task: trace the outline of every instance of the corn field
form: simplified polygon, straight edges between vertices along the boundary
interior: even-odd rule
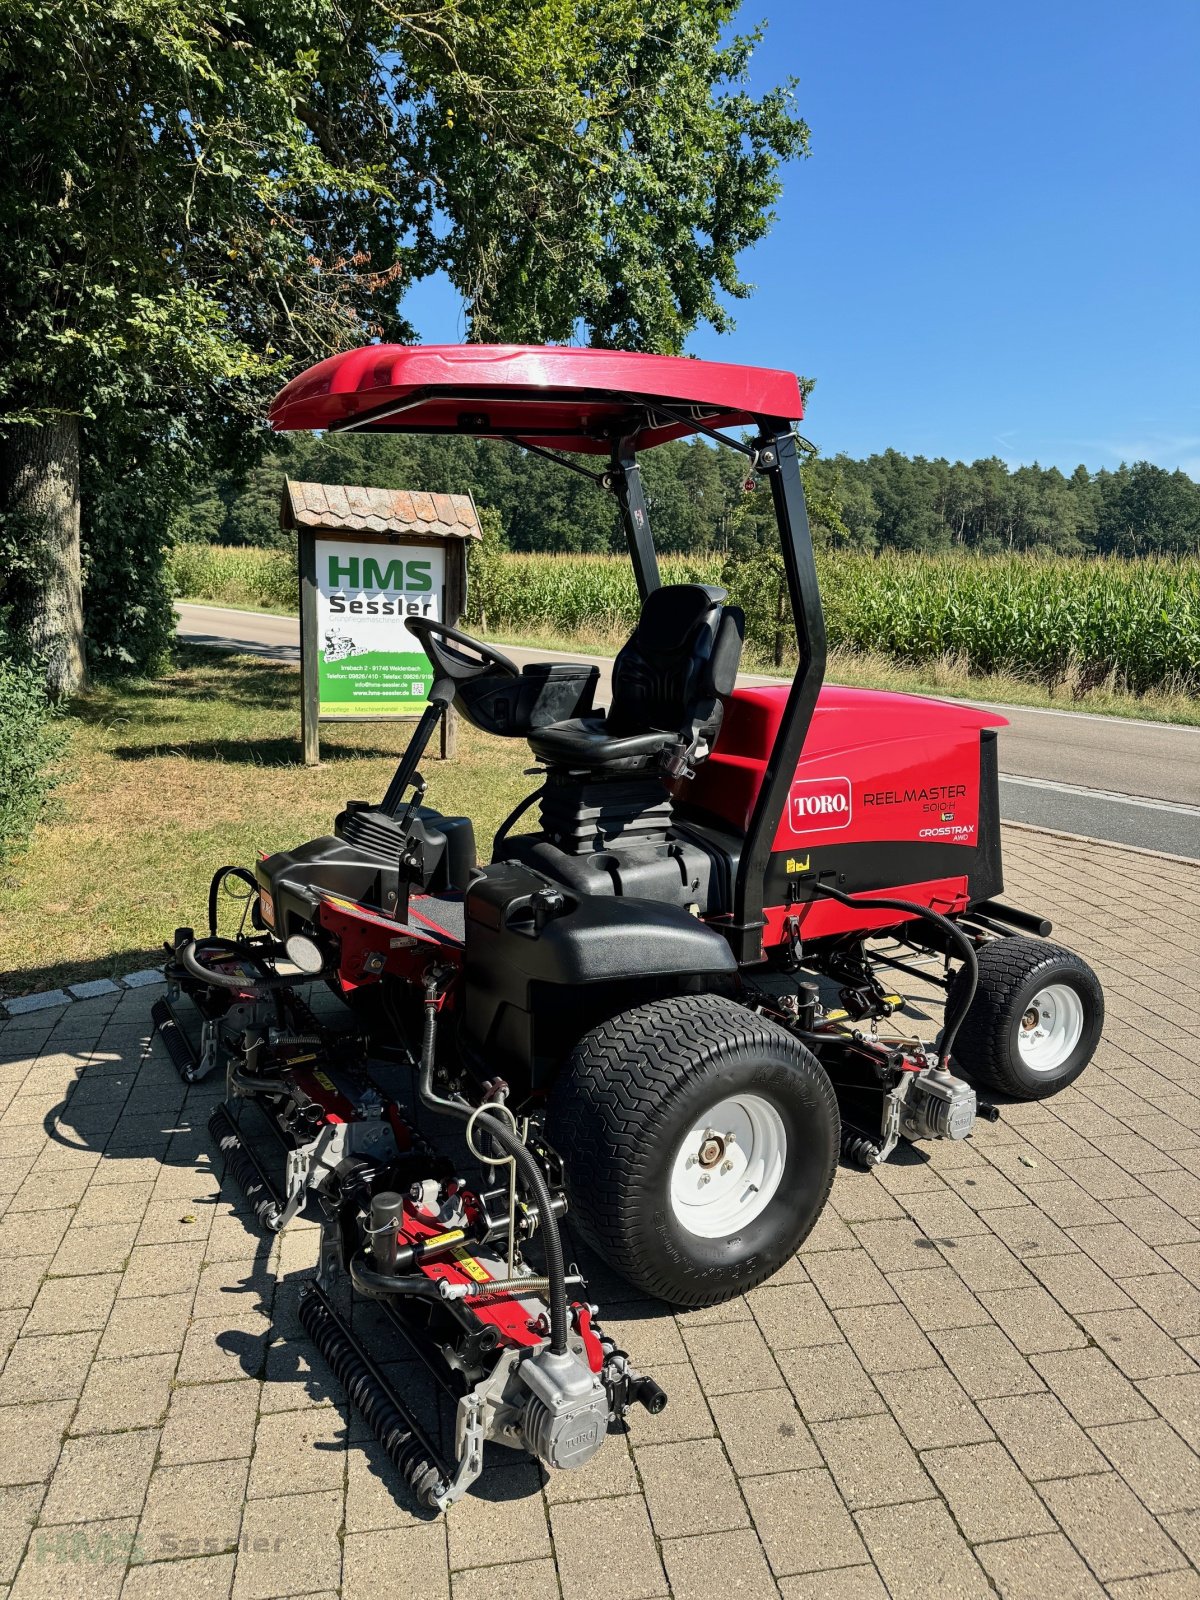
[[[1200,560],[1193,558],[1111,558],[926,556],[891,552],[878,556],[821,552],[818,565],[830,646],[916,663],[953,655],[977,672],[1016,671],[1053,683],[1072,673],[1082,685],[1108,681],[1136,693],[1165,688],[1200,691]],[[629,563],[619,557],[486,554],[474,568],[468,620],[494,631],[513,633],[629,632],[637,616],[637,596]],[[179,595],[231,604],[295,607],[295,558],[287,551],[182,545],[173,552],[173,577]],[[763,555],[741,564],[706,556],[665,558],[661,564],[664,582],[723,583],[747,612],[748,641],[757,659],[788,659],[787,635],[778,622],[783,570],[777,556]]]

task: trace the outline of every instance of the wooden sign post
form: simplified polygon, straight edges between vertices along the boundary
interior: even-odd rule
[[[302,739],[305,764],[318,764],[320,722],[416,720],[424,709],[432,677],[429,660],[404,625],[407,616],[424,616],[456,626],[466,605],[466,542],[481,535],[472,497],[285,481],[280,524],[296,532],[300,586]],[[453,708],[442,722],[442,759],[453,758],[456,730]]]

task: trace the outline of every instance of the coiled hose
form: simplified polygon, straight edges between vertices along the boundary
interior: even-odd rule
[[[852,896],[828,884],[820,883],[813,885],[817,891],[853,908],[903,911],[938,926],[958,948],[970,977],[952,1017],[947,1007],[938,1056],[939,1069],[947,1070],[956,1036],[974,999],[978,982],[978,961],[974,945],[956,924],[945,916],[919,903],[897,898]]]
[[[297,1313],[302,1326],[369,1425],[388,1458],[423,1508],[435,1510],[448,1485],[426,1442],[403,1415],[377,1371],[372,1368],[319,1289],[314,1285],[301,1297]]]
[[[445,969],[432,968],[423,982],[425,1010],[418,1092],[422,1101],[433,1109],[467,1120],[472,1118],[515,1163],[537,1205],[542,1230],[547,1267],[550,1330],[549,1343],[551,1353],[564,1355],[568,1349],[568,1308],[565,1260],[560,1232],[549,1189],[539,1163],[515,1132],[485,1106],[475,1109],[464,1101],[438,1095],[433,1088],[440,986]]]

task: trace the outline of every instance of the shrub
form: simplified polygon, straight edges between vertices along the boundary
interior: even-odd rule
[[[62,745],[62,730],[47,701],[39,672],[30,667],[5,658],[4,643],[0,638],[0,860],[6,859],[29,831],[53,782],[50,766]]]

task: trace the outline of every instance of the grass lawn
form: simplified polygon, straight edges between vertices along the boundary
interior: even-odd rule
[[[400,722],[321,727],[322,766],[305,769],[299,743],[299,673],[292,666],[181,645],[178,669],[166,678],[97,689],[74,703],[66,777],[24,853],[0,871],[0,998],[157,964],[162,941],[180,924],[204,927],[208,879],[219,865],[252,862],[257,852],[288,847],[325,832],[347,798],[379,799],[412,729]],[[431,756],[424,764],[429,803],[446,812],[472,815],[485,856],[495,827],[536,781],[522,776],[531,759],[527,746],[482,735],[459,719],[458,758],[448,765]]]

